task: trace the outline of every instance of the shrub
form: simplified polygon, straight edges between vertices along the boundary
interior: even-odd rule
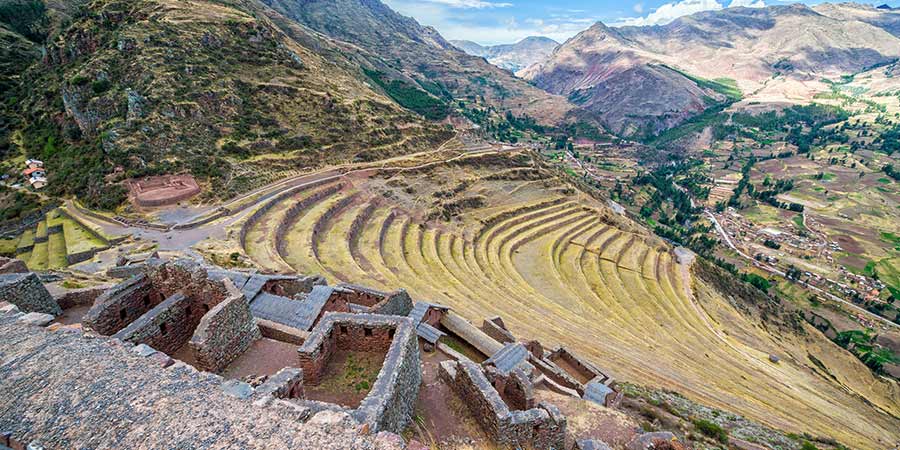
[[[77,86],[82,86],[88,83],[89,79],[88,77],[80,75],[76,75],[70,79],[70,84]]]
[[[109,80],[105,79],[101,79],[93,82],[91,86],[94,94],[98,95],[103,93],[110,89],[112,84]]]
[[[695,419],[693,422],[694,426],[703,434],[707,436],[715,439],[725,444],[728,440],[727,431],[717,424],[707,420],[701,419]]]

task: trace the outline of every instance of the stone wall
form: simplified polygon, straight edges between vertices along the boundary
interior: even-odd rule
[[[499,342],[504,344],[511,343],[516,341],[515,337],[507,330],[499,325],[495,322],[489,319],[484,319],[482,327],[482,331],[486,334]]]
[[[255,340],[261,338],[261,333],[251,313],[246,297],[232,287],[229,298],[215,306],[210,312],[204,315],[189,342],[190,347],[194,354],[198,369],[218,373],[225,369],[229,364],[246,351]]]
[[[477,364],[464,360],[447,367],[442,363],[442,376],[462,399],[491,440],[499,445],[521,448],[565,449],[565,440],[566,418],[552,405],[541,403],[535,408],[524,410],[511,410]]]
[[[64,310],[78,306],[93,305],[96,300],[107,291],[113,287],[108,285],[104,285],[80,289],[72,290],[68,291],[57,297],[57,301],[60,307]]]
[[[302,293],[309,293],[315,286],[327,284],[325,280],[322,276],[298,276],[300,277],[278,278],[267,281],[263,286],[262,291],[275,295],[290,298]]]
[[[512,371],[509,375],[505,376],[498,371],[495,367],[489,366],[484,367],[485,374],[506,404],[513,410],[526,410],[534,407],[534,401],[533,384],[525,373],[519,369]]]
[[[146,275],[140,274],[118,285],[107,291],[95,300],[94,304],[82,319],[83,327],[86,329],[102,335],[111,335],[116,333],[157,305],[163,300],[162,296],[152,291],[150,280]]]
[[[229,296],[228,292],[223,281],[210,280],[206,271],[198,263],[188,260],[176,260],[164,262],[160,260],[149,260],[147,274],[151,281],[153,288],[165,298],[180,292],[192,300],[198,308],[202,308],[205,312],[210,310]]]
[[[372,432],[384,431],[401,432],[409,424],[415,406],[421,381],[421,370],[417,338],[410,318],[368,314],[327,313],[298,352],[304,375],[304,384],[314,385],[321,382],[322,371],[336,349],[366,352],[386,352],[384,363],[373,386],[366,397],[352,414],[357,421],[368,425]]]
[[[334,319],[326,324],[324,318],[299,350],[300,365],[304,372],[306,384],[314,386],[320,384],[322,374],[335,350],[381,353],[387,352],[390,347],[395,334],[396,325],[390,322],[374,322],[363,320],[366,315],[359,315],[360,321],[353,315],[351,320],[342,320]],[[346,317],[346,313],[337,313],[329,312],[323,317]]]
[[[26,313],[35,312],[49,314],[56,316],[62,314],[62,310],[57,302],[46,289],[36,274],[32,273],[12,273],[0,275],[0,301],[5,301],[16,305],[21,311]]]
[[[397,291],[387,293],[374,290],[359,286],[346,284],[339,284],[335,289],[332,295],[333,298],[338,298],[350,304],[360,305],[366,307],[366,311],[372,314],[405,316],[409,314],[413,307],[413,301],[406,291],[402,289]]]
[[[409,314],[413,307],[413,302],[411,298],[405,290],[403,289],[390,293],[384,301],[372,307],[371,312],[374,314],[405,316]]]
[[[592,364],[586,360],[574,354],[564,347],[560,347],[549,354],[549,360],[553,362],[561,360],[578,372],[577,374],[570,374],[576,378],[582,378],[590,381],[600,376],[601,381],[605,381],[609,378]]]
[[[303,373],[301,369],[288,367],[281,370],[274,375],[270,377],[261,385],[255,389],[254,396],[272,396],[276,398],[283,399],[304,398],[303,387]]]
[[[278,341],[297,345],[301,346],[309,336],[309,332],[270,321],[262,319],[255,319],[263,337]]]
[[[184,345],[192,336],[194,329],[192,322],[191,300],[179,293],[171,296],[117,333],[112,337],[136,344],[145,344],[159,351],[172,355]]]
[[[0,257],[0,274],[25,273],[29,272],[29,271],[26,265],[23,261],[17,259],[11,258]]]

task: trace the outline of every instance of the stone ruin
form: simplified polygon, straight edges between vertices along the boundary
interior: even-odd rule
[[[135,344],[145,344],[170,356],[185,351],[198,369],[218,373],[249,348],[250,344],[262,334],[254,321],[245,297],[230,281],[210,280],[205,270],[197,264],[182,260],[170,262],[155,261],[146,271],[116,286],[97,298],[94,304],[82,319],[85,330]]]
[[[0,274],[26,273],[30,271],[29,270],[24,262],[18,259],[0,257]]]
[[[486,318],[479,330],[444,306],[425,302],[413,303],[406,291],[383,292],[348,284],[328,286],[321,277],[285,276],[207,268],[188,260],[163,261],[150,254],[134,263],[135,274],[112,288],[98,287],[70,292],[59,298],[66,305],[93,304],[81,320],[84,331],[107,337],[105,341],[124,348],[166,370],[189,371],[196,378],[223,372],[261,340],[268,339],[294,346],[295,354],[278,361],[280,368],[254,379],[218,379],[221,391],[252,406],[267,409],[304,425],[325,417],[336,417],[346,427],[362,426],[365,433],[402,432],[412,419],[422,378],[420,350],[440,351],[451,359],[439,363],[438,377],[469,407],[476,421],[497,446],[564,449],[567,421],[555,406],[535,401],[534,387],[539,386],[609,406],[619,396],[611,379],[590,362],[561,347],[547,352],[538,341],[519,342],[499,317]],[[0,311],[0,315],[12,309],[50,313],[18,318],[18,323],[46,326],[62,311],[34,274],[0,275],[0,291],[13,305]],[[321,388],[331,382],[338,359],[347,353],[375,355],[379,363],[374,381],[356,403],[321,397]],[[478,364],[441,342],[449,333],[487,356]]]
[[[441,364],[441,376],[463,400],[491,440],[500,445],[521,448],[564,449],[565,445],[566,419],[555,406],[542,403],[534,407],[528,408],[525,389],[530,383],[523,379],[521,372],[507,378],[488,371],[490,375],[505,379],[504,383],[514,386],[515,395],[510,395],[505,389],[506,399],[498,391],[480,366],[471,361],[446,361]]]
[[[174,204],[192,197],[200,193],[201,189],[193,177],[189,175],[165,175],[127,181],[126,183],[137,206],[146,207],[156,207]]]
[[[351,351],[385,353],[384,361],[376,379],[366,397],[350,414],[359,422],[365,424],[375,431],[388,430],[399,432],[404,429],[412,417],[421,381],[421,371],[416,336],[410,320],[403,317],[368,314],[328,313],[303,345],[298,349],[299,365],[302,370],[304,386],[315,386],[322,382],[326,367],[335,353],[340,350]],[[300,400],[300,404],[319,410],[322,404]]]
[[[402,431],[411,418],[421,379],[416,333],[411,320],[401,315],[372,314],[367,311],[395,311],[406,314],[413,304],[405,291],[384,293],[355,286],[326,286],[320,277],[297,277],[248,273],[204,268],[193,262],[181,260],[165,262],[150,257],[140,273],[110,289],[98,297],[81,322],[85,330],[137,345],[148,354],[160,354],[187,362],[199,370],[220,373],[249,349],[255,340],[264,337],[299,346],[295,357],[281,362],[284,369],[263,382],[259,388],[282,400],[288,400],[303,421],[321,411],[344,411],[373,431]],[[322,382],[331,357],[338,351],[382,353],[385,357],[374,383],[361,403],[356,407],[307,399],[303,386],[314,387]],[[257,398],[249,384],[233,379],[232,386]],[[273,384],[285,382],[292,379],[290,388],[271,389]]]
[[[46,289],[36,274],[32,273],[9,273],[0,275],[0,301],[5,301],[17,306],[22,311],[28,313],[34,312],[48,314],[55,316],[62,314],[62,309],[57,302]]]

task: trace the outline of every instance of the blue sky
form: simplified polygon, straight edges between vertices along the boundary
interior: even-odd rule
[[[433,26],[447,39],[467,39],[487,45],[515,42],[525,37],[537,35],[549,37],[561,42],[600,21],[610,25],[644,25],[665,24],[680,16],[704,10],[719,9],[732,6],[758,6],[793,3],[795,0],[552,0],[382,0],[387,4],[402,14],[416,18],[420,23]],[[878,4],[886,3],[892,6],[898,6],[900,0],[872,0],[863,2]]]

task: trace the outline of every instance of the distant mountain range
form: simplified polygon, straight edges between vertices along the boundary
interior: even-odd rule
[[[561,95],[600,118],[613,132],[624,135],[652,135],[683,122],[712,106],[733,100],[739,88],[745,94],[760,89],[777,75],[801,81],[850,74],[897,59],[900,55],[900,11],[855,4],[826,4],[811,8],[800,4],[759,8],[733,8],[699,13],[680,18],[664,26],[610,28],[600,22],[566,42],[545,61],[526,69],[521,75],[548,92]]]
[[[483,57],[490,63],[514,73],[518,72],[534,64],[544,61],[560,44],[554,40],[544,37],[528,37],[514,44],[509,44],[490,46],[483,46],[475,42],[462,40],[450,41],[453,45],[471,55]]]

